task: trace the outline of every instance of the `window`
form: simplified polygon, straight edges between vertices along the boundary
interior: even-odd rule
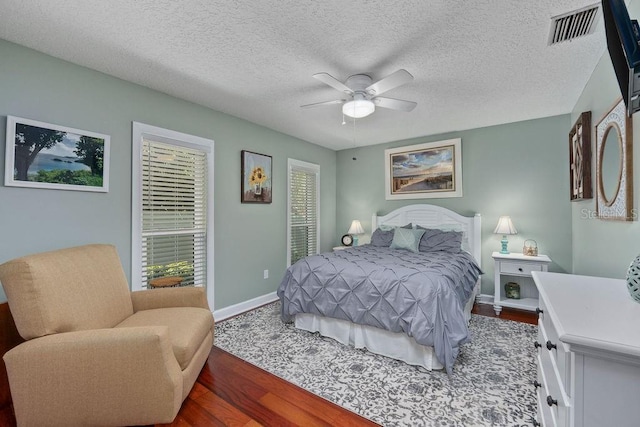
[[[287,228],[288,252],[287,261],[289,266],[305,256],[319,253],[319,205],[320,167],[315,164],[289,159],[288,164],[288,209]]]
[[[133,199],[132,280],[134,290],[147,288],[150,281],[157,277],[182,276],[182,285],[204,286],[208,284],[207,294],[212,295],[213,263],[208,261],[213,256],[213,222],[212,218],[213,182],[213,141],[146,125],[134,123]]]

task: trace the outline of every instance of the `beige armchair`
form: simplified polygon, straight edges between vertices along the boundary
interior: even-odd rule
[[[26,341],[4,355],[18,426],[129,425],[168,423],[173,420],[190,391],[210,352],[213,341],[213,319],[203,288],[184,287],[130,292],[116,249],[109,245],[89,245],[18,258],[0,266],[0,279],[19,333]]]

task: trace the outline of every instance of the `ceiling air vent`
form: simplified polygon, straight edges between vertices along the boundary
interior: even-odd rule
[[[574,11],[553,17],[552,19],[548,43],[548,45],[552,45],[566,41],[572,40],[578,37],[590,34],[595,30],[596,24],[596,17],[598,16],[599,4],[595,4]]]

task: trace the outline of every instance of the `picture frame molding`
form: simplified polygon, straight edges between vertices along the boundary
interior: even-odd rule
[[[461,138],[455,138],[446,140],[424,143],[387,149],[384,151],[385,159],[385,196],[386,200],[401,200],[431,198],[454,198],[463,196],[462,167],[462,161]],[[433,150],[449,146],[453,147],[453,154],[452,158],[453,164],[453,178],[454,186],[453,190],[428,190],[423,192],[399,193],[394,193],[392,190],[393,185],[392,156],[400,154]]]
[[[7,115],[6,132],[5,163],[5,176],[4,185],[12,187],[34,188],[92,192],[109,192],[110,144],[110,136],[105,134],[34,120],[15,116]],[[101,187],[85,185],[81,185],[57,183],[52,183],[18,180],[14,178],[15,158],[15,145],[16,125],[21,124],[85,136],[104,139],[103,158],[103,183]]]

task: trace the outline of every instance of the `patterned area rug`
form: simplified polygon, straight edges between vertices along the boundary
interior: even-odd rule
[[[462,346],[451,377],[440,371],[430,371],[340,344],[334,340],[294,328],[292,324],[284,324],[279,318],[280,306],[277,302],[216,324],[215,331],[215,345],[248,362],[384,426],[519,426],[530,425],[536,411],[536,401],[532,382],[536,375],[533,343],[536,338],[537,326],[476,315],[472,315],[470,326],[472,342]]]

